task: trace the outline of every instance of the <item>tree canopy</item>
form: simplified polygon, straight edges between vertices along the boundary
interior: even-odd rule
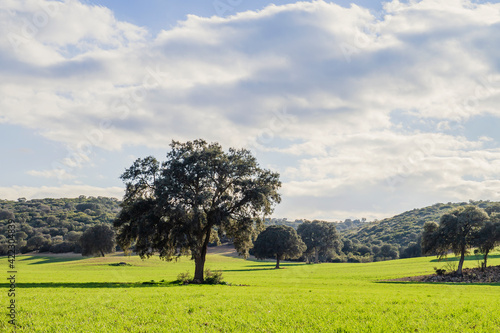
[[[27,200],[22,198],[15,201],[5,200],[0,200],[0,211],[4,212],[2,216],[13,218],[17,231],[25,233],[16,235],[19,241],[15,249],[22,254],[33,251],[59,253],[70,252],[81,253],[81,247],[79,243],[79,236],[87,229],[97,224],[107,224],[111,226],[120,209],[119,201],[115,198],[81,196],[77,198],[52,198]],[[7,220],[2,221],[0,216],[0,256],[8,253],[8,245],[2,235],[7,235]],[[87,204],[92,204],[82,211],[76,208]]]
[[[321,221],[307,221],[299,225],[297,232],[307,247],[305,253],[308,257],[314,256],[315,263],[319,263],[319,254],[323,255],[332,250],[340,251],[339,235],[336,230],[334,222],[332,223]]]
[[[441,258],[446,256],[451,251],[456,255],[460,255],[460,258],[457,270],[457,274],[462,274],[462,270],[465,257],[471,247],[477,244],[478,233],[488,219],[487,213],[482,209],[475,206],[469,205],[464,207],[459,207],[450,212],[443,215],[440,220],[439,225],[431,222],[424,225],[424,231],[422,237],[422,249],[423,253],[435,253]]]
[[[115,234],[112,228],[109,225],[101,224],[92,227],[88,229],[82,234],[80,238],[80,242],[82,247],[82,256],[95,255],[99,255],[103,257],[105,256],[105,254],[114,252],[115,248]]]
[[[392,217],[377,221],[362,223],[364,222],[353,220],[352,223],[356,222],[356,226],[348,227],[348,223],[337,223],[336,227],[341,236],[343,243],[347,238],[352,241],[356,241],[371,248],[385,244],[393,245],[399,252],[401,258],[413,257],[417,257],[421,255],[421,235],[423,231],[423,227],[426,222],[439,222],[442,215],[462,206],[474,205],[484,209],[489,214],[496,212],[500,212],[500,203],[487,200],[480,200],[476,201],[470,200],[469,202],[443,203],[438,203],[425,207],[412,209]],[[378,260],[381,258],[372,250],[373,259]],[[358,252],[355,246],[352,253]]]
[[[120,176],[127,186],[121,211],[114,223],[118,231],[118,242],[125,249],[135,244],[135,251],[142,257],[149,257],[157,251],[162,259],[171,260],[189,252],[195,263],[194,283],[202,283],[208,243],[224,234],[231,238],[239,254],[246,256],[258,231],[263,225],[262,217],[271,214],[274,206],[281,200],[278,190],[281,185],[279,174],[259,167],[257,161],[248,150],[231,148],[226,153],[218,143],[209,144],[203,140],[196,140],[191,142],[181,143],[173,140],[165,162],[160,164],[154,157],[139,158]]]
[[[277,261],[275,269],[279,269],[280,261],[286,259],[292,259],[300,257],[307,247],[294,228],[283,225],[274,225],[266,228],[264,231],[260,233],[255,242],[254,247],[254,253],[256,258],[260,259],[271,258],[275,258]]]
[[[487,261],[489,252],[493,250],[496,246],[500,245],[500,214],[494,213],[490,216],[490,220],[486,222],[482,228],[478,231],[474,246],[475,245],[480,252],[484,254],[484,260],[482,265],[483,271],[487,266]]]

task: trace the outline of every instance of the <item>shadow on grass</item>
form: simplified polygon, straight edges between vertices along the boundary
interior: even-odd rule
[[[27,261],[40,260],[40,261],[29,263],[27,264],[30,265],[44,264],[53,263],[68,262],[81,260],[88,259],[88,257],[62,257],[42,256],[32,256],[34,257],[23,258],[19,258],[15,260],[23,261]]]
[[[276,262],[273,263],[257,265],[246,265],[246,267],[274,267],[276,266]],[[280,261],[280,267],[298,266],[302,266],[306,264],[302,263],[281,263]]]
[[[101,282],[70,283],[61,282],[47,283],[17,283],[16,286],[18,289],[31,288],[138,288],[161,287],[169,287],[182,286],[177,280],[172,282],[156,283],[144,283],[140,282],[136,283],[123,283]],[[8,289],[10,285],[9,284],[1,283],[0,288],[4,288]]]
[[[231,269],[221,270],[224,272],[235,272],[254,271],[271,270],[275,270],[276,262],[267,264],[255,265],[248,265],[244,266],[250,268],[235,269]],[[282,269],[288,267],[297,266],[301,266],[305,264],[301,263],[297,263],[299,264],[291,263],[280,263],[280,269]]]
[[[233,286],[249,286],[247,285],[239,285],[230,283],[212,284],[208,283],[196,284],[192,283],[184,284],[178,281],[162,282],[157,282],[151,281],[149,282],[123,283],[103,282],[94,282],[74,283],[70,282],[68,283],[64,282],[42,283],[17,283],[16,286],[18,289],[43,288],[89,288],[93,289],[106,288],[106,289],[111,288],[115,289],[120,288],[140,288],[163,287],[204,286],[218,285]],[[0,283],[0,288],[8,289],[10,288],[10,284]]]
[[[448,258],[444,258],[440,260],[438,259],[434,259],[430,261],[432,262],[447,262],[445,261],[452,262],[457,262],[461,259],[458,257],[450,257]],[[475,255],[473,256],[467,256],[465,257],[465,261],[477,261],[477,260],[481,261],[484,259],[483,255]],[[500,258],[500,254],[496,254],[494,255],[490,255],[488,256],[488,260],[492,259],[496,259]]]

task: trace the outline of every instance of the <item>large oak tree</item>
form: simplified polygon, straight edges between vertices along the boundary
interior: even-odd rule
[[[126,191],[122,205],[122,210],[114,224],[118,231],[118,242],[125,249],[135,244],[135,251],[142,257],[149,257],[157,252],[162,259],[171,260],[185,254],[190,254],[195,263],[194,283],[202,283],[204,279],[204,266],[209,242],[224,234],[232,239],[239,254],[246,256],[259,230],[263,229],[262,217],[271,213],[275,204],[281,202],[278,190],[281,185],[279,174],[260,168],[255,158],[248,150],[231,148],[226,153],[218,143],[209,144],[203,140],[196,140],[191,142],[182,143],[173,141],[166,160],[161,164],[153,157],[138,159],[121,177],[126,184]]]

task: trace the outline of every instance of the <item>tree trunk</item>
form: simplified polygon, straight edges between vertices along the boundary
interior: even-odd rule
[[[319,262],[319,252],[317,248],[318,247],[313,248],[315,249],[315,263],[318,264]]]
[[[102,249],[100,251],[102,257],[105,257],[105,255]]]
[[[486,269],[487,265],[487,259],[489,252],[489,250],[486,250],[484,256],[484,261],[482,269],[483,272]]]
[[[465,258],[465,250],[466,249],[462,248],[460,260],[458,266],[457,273],[458,275],[462,275],[462,271],[463,265]]]
[[[202,245],[198,255],[195,259],[195,273],[193,281],[193,283],[200,284],[204,282],[204,268],[206,257],[207,250],[210,238],[210,236],[211,228],[208,228],[208,230],[205,236],[205,239]]]
[[[278,255],[277,258],[277,262],[275,268],[275,269],[279,269],[280,267],[279,268],[280,259]]]
[[[193,282],[199,284],[203,282],[204,280],[204,271],[205,257],[201,255],[199,257],[195,258],[195,273],[194,277]]]

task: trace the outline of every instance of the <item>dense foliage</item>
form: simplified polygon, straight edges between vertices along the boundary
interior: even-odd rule
[[[257,259],[261,259],[272,258],[276,259],[276,269],[280,269],[280,260],[299,258],[307,248],[305,244],[301,239],[294,228],[283,225],[273,225],[268,227],[259,234],[254,244],[254,253]]]
[[[421,237],[426,222],[438,222],[443,215],[458,207],[466,206],[470,204],[483,209],[489,214],[496,212],[500,212],[500,203],[487,201],[471,201],[468,203],[464,202],[460,203],[439,203],[426,207],[405,212],[396,216],[378,221],[366,223],[362,224],[358,227],[346,230],[336,227],[340,232],[344,244],[343,255],[336,260],[357,262],[366,261],[375,261],[389,259],[416,257],[421,256]],[[380,251],[383,247],[385,251]],[[390,251],[387,246],[391,247]]]
[[[69,252],[82,252],[79,240],[83,232],[92,226],[103,223],[110,225],[121,209],[118,200],[114,198],[80,196],[79,198],[49,199],[40,199],[28,200],[21,198],[16,201],[0,200],[0,255],[6,254],[6,221],[12,217],[16,222],[18,246],[17,250],[21,252],[39,251],[44,252],[51,251],[56,253]],[[367,223],[365,219],[357,220],[348,219],[343,222],[332,222],[340,236],[338,244],[341,248],[319,256],[319,261],[340,262],[366,262],[400,258],[421,257],[421,236],[426,222],[439,222],[441,216],[456,208],[472,204],[482,208],[491,216],[500,211],[500,203],[487,201],[472,201],[468,203],[440,203],[419,209],[414,209],[384,220]],[[270,219],[266,217],[265,225],[289,225],[296,229],[307,220]],[[485,245],[480,248],[486,259],[489,252],[499,244],[495,242],[480,242]],[[223,242],[232,240],[224,234],[213,233],[211,238],[212,244],[217,244],[218,238]],[[482,238],[497,230],[486,222],[489,229],[485,229]],[[478,244],[473,247],[482,246]]]
[[[488,254],[500,240],[496,231],[499,227],[497,217],[497,213],[492,213],[493,217],[491,220],[487,213],[482,209],[473,205],[469,205],[464,207],[458,207],[442,216],[438,224],[434,222],[427,222],[424,226],[424,230],[422,238],[422,251],[427,254],[435,254],[440,258],[446,257],[450,252],[460,256],[460,258],[457,270],[457,274],[462,275],[462,268],[466,255],[472,247],[478,247],[480,251],[485,253],[485,257],[483,268],[485,268]]]
[[[112,226],[104,224],[100,224],[89,228],[83,233],[80,239],[80,243],[82,248],[82,255],[87,256],[100,256],[104,257],[106,254],[114,252],[115,248],[115,234]]]
[[[142,257],[149,257],[158,252],[162,259],[170,260],[189,253],[195,262],[195,272],[193,282],[200,283],[204,282],[204,267],[208,244],[219,235],[226,235],[232,239],[235,247],[241,255],[246,255],[258,230],[262,227],[263,222],[260,217],[272,214],[274,204],[281,202],[278,190],[281,185],[279,174],[260,168],[255,158],[248,150],[231,148],[226,153],[218,143],[209,144],[203,140],[196,140],[191,142],[182,143],[173,141],[166,160],[161,164],[153,157],[138,159],[121,177],[126,185],[126,191],[122,205],[122,210],[114,223],[118,233],[118,242],[124,249],[135,245],[135,251]]]
[[[314,257],[314,262],[317,263],[320,261],[320,255],[324,261],[325,258],[333,253],[338,253],[341,247],[339,242],[339,238],[335,224],[322,221],[315,221],[311,222],[307,221],[298,226],[297,232],[308,248],[304,253],[308,262],[311,262],[311,258]]]
[[[101,224],[111,225],[120,209],[118,200],[114,198],[80,196],[79,198],[47,199],[38,199],[28,200],[21,198],[16,201],[0,200],[0,255],[7,254],[6,239],[4,235],[7,235],[6,222],[12,218],[16,223],[17,251],[25,253],[32,251],[63,253],[64,252],[81,252],[79,240],[83,232],[94,225]]]

